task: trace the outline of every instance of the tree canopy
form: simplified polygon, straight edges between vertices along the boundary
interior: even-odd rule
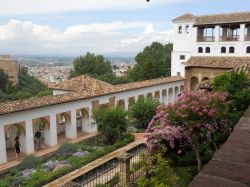
[[[167,44],[163,45],[163,44],[157,42],[153,42],[151,45],[144,48],[143,52],[140,52],[135,58],[135,59],[137,63],[134,68],[129,71],[128,74],[128,78],[132,80],[133,81],[140,81],[145,80],[152,79],[165,76],[170,76],[171,74],[171,58],[172,44]]]
[[[85,74],[85,75],[89,75],[95,77],[99,76],[103,76],[105,74],[110,74],[114,73],[112,71],[111,62],[108,60],[104,58],[105,57],[101,55],[97,55],[88,52],[85,56],[81,56],[75,59],[74,62],[74,68],[72,72],[71,70],[70,77],[71,78]]]
[[[70,74],[69,78],[73,78],[82,75],[88,75],[90,76],[112,84],[121,84],[126,83],[128,82],[127,78],[123,77],[118,77],[113,73],[112,69],[111,62],[102,55],[96,55],[93,53],[87,52],[85,56],[81,56],[75,59],[73,65],[74,63],[74,67]]]
[[[0,70],[0,102],[17,100],[20,99],[24,99],[32,97],[40,97],[46,95],[50,95],[51,91],[40,81],[36,78],[31,76],[23,69],[19,69],[18,75],[19,81],[20,82],[16,85],[12,85],[12,82],[8,80],[8,75],[2,70]]]

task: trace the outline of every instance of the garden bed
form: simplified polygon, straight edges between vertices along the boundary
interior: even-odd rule
[[[32,187],[41,186],[50,182],[60,177],[93,161],[130,143],[134,141],[134,137],[131,135],[127,135],[123,140],[118,141],[111,146],[104,144],[102,138],[99,136],[94,137],[76,144],[65,144],[60,147],[59,150],[52,155],[45,158],[41,159],[31,156],[26,157],[19,166],[12,169],[1,176],[0,187],[19,186],[27,186]]]

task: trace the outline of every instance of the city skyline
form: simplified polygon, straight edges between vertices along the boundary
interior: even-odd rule
[[[56,0],[50,1],[37,1],[35,2],[28,0],[20,2],[15,0],[8,2],[1,1],[0,14],[0,53],[35,55],[51,55],[74,56],[81,55],[89,51],[96,53],[101,53],[108,56],[134,56],[146,46],[151,44],[154,41],[165,43],[171,42],[172,30],[172,19],[184,13],[190,12],[195,15],[247,11],[250,2],[241,1],[225,0],[218,1],[214,0],[208,2],[195,0],[185,1],[187,0],[152,0],[148,3],[143,0],[133,0],[121,1],[105,0],[101,2],[95,1],[81,1],[75,0],[74,2],[66,0],[60,2]]]

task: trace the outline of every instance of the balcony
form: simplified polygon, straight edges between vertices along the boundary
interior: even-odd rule
[[[250,35],[245,35],[245,37],[244,41],[250,41]]]
[[[231,36],[220,36],[220,42],[236,41],[239,41],[240,37],[240,35],[233,35]]]
[[[197,42],[214,42],[215,41],[215,37],[213,36],[198,36],[197,38]]]

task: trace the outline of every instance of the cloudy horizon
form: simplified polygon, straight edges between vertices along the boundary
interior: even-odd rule
[[[172,30],[172,19],[185,13],[190,12],[196,15],[204,14],[245,11],[250,6],[250,2],[227,0],[220,0],[220,2],[213,0],[206,2],[202,0],[152,0],[148,3],[144,0],[65,0],[25,0],[21,1],[17,0],[10,0],[8,1],[0,0],[0,53],[42,55],[54,55],[71,56],[84,54],[88,51],[96,53],[107,54],[112,54],[128,56],[132,56],[142,50],[145,46],[149,45],[154,41],[165,43],[171,42]]]

